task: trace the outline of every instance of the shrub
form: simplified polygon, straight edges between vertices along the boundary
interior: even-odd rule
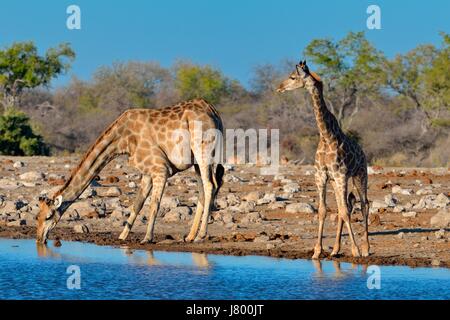
[[[48,155],[49,151],[47,147],[43,142],[41,136],[35,134],[33,131],[28,118],[25,113],[12,109],[10,109],[0,116],[0,154],[7,155],[20,156],[43,155]]]

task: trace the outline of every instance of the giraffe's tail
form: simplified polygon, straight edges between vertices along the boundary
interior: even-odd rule
[[[217,210],[216,200],[220,189],[223,184],[223,178],[225,171],[223,165],[219,164],[217,164],[213,176],[214,191],[213,198],[213,204],[212,209],[213,211]]]
[[[347,201],[350,215],[353,214],[355,207],[356,202],[356,198],[353,192],[351,192],[348,194]]]

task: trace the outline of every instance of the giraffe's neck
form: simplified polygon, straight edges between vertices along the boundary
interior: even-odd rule
[[[317,83],[306,86],[311,96],[316,120],[317,124],[320,134],[321,138],[330,144],[337,140],[341,138],[343,134],[334,115],[329,111],[324,100],[323,95],[323,89],[321,83]]]
[[[81,195],[83,191],[87,188],[89,184],[110,161],[118,155],[126,151],[119,150],[118,143],[121,138],[117,131],[116,124],[114,123],[103,133],[91,147],[79,164],[72,172],[70,177],[65,184],[53,197],[54,198],[61,195],[63,199],[63,206],[64,210]]]

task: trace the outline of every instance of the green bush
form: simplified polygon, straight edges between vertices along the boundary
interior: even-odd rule
[[[44,143],[41,136],[35,134],[30,126],[29,119],[26,114],[14,109],[10,109],[0,116],[0,154],[5,155],[21,156],[44,155],[49,155],[49,149]]]

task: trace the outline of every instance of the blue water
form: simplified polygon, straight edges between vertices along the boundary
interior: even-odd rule
[[[63,242],[62,247],[37,247],[33,240],[0,239],[0,299],[450,299],[450,270],[441,268],[417,268],[380,266],[379,288],[369,289],[367,283],[370,276],[365,267],[329,261],[324,261],[320,264],[307,260],[293,260],[251,256],[241,257],[187,253],[150,252],[137,250],[131,251],[126,248],[115,248],[75,242]],[[67,273],[68,268],[73,265],[78,266],[80,271],[79,282],[73,280],[77,273]],[[79,283],[80,290],[72,287]]]

